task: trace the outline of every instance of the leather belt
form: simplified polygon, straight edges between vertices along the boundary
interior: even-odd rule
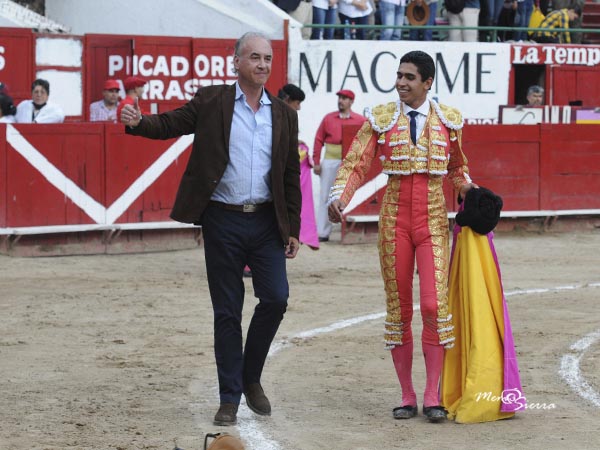
[[[217,201],[210,200],[209,204],[216,207],[227,210],[248,213],[253,213],[273,206],[273,202],[268,202],[256,204],[251,204],[237,205],[229,204]]]

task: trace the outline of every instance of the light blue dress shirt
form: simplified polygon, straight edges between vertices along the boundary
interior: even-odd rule
[[[270,178],[272,149],[272,117],[271,102],[264,88],[258,110],[256,114],[248,104],[245,95],[236,82],[236,93],[229,145],[229,163],[210,200],[236,205],[262,203],[272,201]]]

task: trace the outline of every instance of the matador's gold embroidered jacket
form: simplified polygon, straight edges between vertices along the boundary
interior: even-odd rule
[[[471,181],[468,174],[467,161],[462,151],[462,136],[463,118],[458,110],[431,101],[428,115],[422,132],[414,145],[410,138],[409,122],[401,102],[397,101],[376,107],[366,112],[367,120],[352,142],[350,150],[342,163],[330,193],[330,202],[340,199],[346,206],[362,183],[375,157],[381,158],[384,173],[390,176],[387,194],[398,187],[400,178],[417,174],[428,175],[436,192],[431,194],[427,201],[433,202],[430,206],[436,213],[436,217],[430,217],[428,222],[438,230],[432,243],[433,250],[436,255],[434,269],[435,273],[437,298],[437,331],[439,343],[449,348],[454,342],[452,319],[448,312],[447,295],[448,260],[448,230],[441,178],[447,175],[456,189]],[[385,340],[387,349],[402,344],[403,322],[397,289],[398,282],[393,255],[396,246],[388,244],[390,227],[395,228],[396,219],[385,215],[394,209],[385,208],[385,199],[380,219],[380,256],[382,264],[382,274],[386,285],[387,311]],[[391,236],[396,236],[392,229]]]
[[[357,189],[361,186],[374,158],[378,156],[382,161],[383,173],[390,175],[410,175],[416,173],[427,173],[433,176],[448,176],[456,189],[471,182],[468,172],[467,160],[462,151],[462,136],[463,118],[458,110],[430,100],[430,109],[423,132],[414,146],[410,140],[409,119],[403,112],[403,104],[399,101],[377,106],[366,113],[367,119],[352,142],[350,150],[342,163],[330,193],[329,202],[339,198],[344,204],[348,204]]]

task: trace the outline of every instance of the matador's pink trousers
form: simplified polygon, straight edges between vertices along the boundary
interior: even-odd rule
[[[420,292],[420,310],[423,322],[422,343],[427,376],[424,397],[424,406],[435,406],[440,404],[438,389],[444,352],[438,333],[438,301],[447,297],[448,249],[448,229],[447,212],[442,189],[442,177],[425,174],[415,174],[407,176],[390,176],[381,211],[379,238],[380,261],[385,285],[388,307],[388,319],[391,310],[395,316],[399,310],[401,325],[401,344],[395,344],[391,351],[395,367],[402,389],[402,406],[418,404],[412,382],[413,340],[411,324],[413,313],[413,281],[415,258],[417,264]]]

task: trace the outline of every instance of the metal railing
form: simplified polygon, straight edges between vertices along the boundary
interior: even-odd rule
[[[471,27],[443,25],[403,25],[399,26],[393,25],[374,25],[368,24],[364,25],[354,24],[332,24],[328,25],[322,24],[305,24],[302,28],[333,29],[354,30],[363,29],[371,31],[387,30],[392,29],[392,30],[401,29],[402,31],[421,30],[429,30],[445,32],[452,30],[473,30],[489,32],[490,39],[489,42],[498,42],[498,32],[524,32],[529,33],[544,32],[557,33],[568,32],[571,34],[577,33],[588,34],[600,34],[600,28],[540,28],[518,27],[494,26],[479,26]]]

